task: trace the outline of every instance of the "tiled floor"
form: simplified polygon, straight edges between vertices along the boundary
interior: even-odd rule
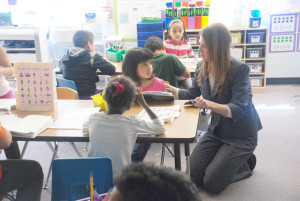
[[[245,201],[262,200],[283,200],[287,201],[291,200],[300,200],[299,185],[300,187],[300,120],[300,85],[272,85],[267,87],[265,93],[255,93],[253,99],[260,116],[264,128],[259,133],[259,137],[258,146],[255,152],[258,161],[253,176],[248,179],[232,184],[219,195],[215,196],[209,194],[201,190],[201,196],[204,201],[223,200],[241,200]],[[37,160],[41,163],[46,178],[52,153],[45,142],[30,142],[24,158]],[[159,166],[160,163],[161,144],[153,144],[145,160],[146,161],[152,161]],[[69,143],[60,143],[58,155],[62,158],[69,157],[78,157]],[[51,200],[51,180],[48,189],[42,191],[42,200],[47,201]],[[174,161],[171,155],[166,150],[165,163],[166,166],[174,167]],[[181,146],[181,160],[182,170],[184,171],[186,166],[183,148]],[[83,150],[85,143],[77,143],[78,148],[80,149],[85,157],[87,152]],[[191,152],[195,145],[191,144]],[[167,145],[172,149],[172,144]],[[20,142],[21,148],[24,143]]]

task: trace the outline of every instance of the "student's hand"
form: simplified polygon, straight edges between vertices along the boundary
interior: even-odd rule
[[[169,91],[174,95],[176,96],[178,93],[178,91],[179,89],[175,87],[170,85],[171,84],[166,84],[167,89],[168,93]]]
[[[141,105],[143,107],[145,107],[146,104],[147,106],[147,104],[142,93],[142,87],[140,87],[136,96],[136,99],[140,106]]]

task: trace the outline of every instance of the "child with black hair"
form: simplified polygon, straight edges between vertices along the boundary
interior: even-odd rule
[[[185,29],[183,22],[177,19],[174,19],[169,22],[167,29],[167,34],[166,39],[164,42],[164,46],[167,54],[173,54],[180,58],[195,58],[195,56],[192,47],[188,41],[187,40]]]
[[[165,81],[161,79],[154,76],[153,73],[152,62],[153,54],[151,50],[144,48],[137,47],[132,49],[127,52],[125,57],[122,63],[122,71],[124,75],[131,78],[135,82],[137,86],[142,87],[142,91],[159,91],[166,92],[166,85]],[[147,153],[151,146],[151,143],[136,143],[132,155],[132,162],[136,162],[143,161]]]
[[[73,39],[73,43],[74,47],[70,49],[60,62],[60,69],[63,73],[63,78],[74,81],[76,85],[80,99],[91,99],[91,96],[95,94],[100,93],[100,91],[96,89],[96,84],[99,80],[98,76],[96,72],[98,69],[104,74],[110,75],[115,73],[115,66],[103,59],[102,56],[95,52],[94,41],[94,36],[91,32],[83,30],[79,30],[74,34]]]
[[[137,137],[137,133],[149,133],[159,135],[165,133],[164,121],[158,118],[149,107],[145,101],[142,93],[137,93],[137,89],[131,79],[124,76],[120,76],[110,81],[107,86],[104,97],[108,106],[108,111],[106,114],[101,112],[92,114],[90,116],[83,126],[83,130],[89,132],[90,146],[88,156],[91,157],[107,157],[112,160],[113,174],[115,175],[120,172],[122,168],[123,168],[131,163],[131,156]],[[122,114],[128,110],[135,97],[137,101],[146,111],[152,120],[151,122],[142,120],[135,115],[129,116],[123,116]]]
[[[115,185],[113,189],[109,200],[112,201],[180,201],[201,201],[200,197],[199,192],[195,184],[193,183],[188,175],[180,171],[174,170],[173,168],[161,166],[157,167],[150,163],[136,163],[128,166],[118,175],[114,178]]]
[[[153,71],[156,76],[164,80],[169,82],[169,84],[173,86],[178,87],[178,82],[176,78],[176,76],[181,76],[185,78],[189,78],[190,76],[190,72],[175,55],[171,54],[166,54],[162,39],[158,37],[153,36],[148,38],[145,43],[145,48],[146,48],[150,49],[153,53],[153,57],[152,62],[153,62],[154,70]]]
[[[185,29],[183,22],[177,19],[174,19],[169,22],[167,29],[167,34],[166,38],[167,38],[164,42],[164,44],[165,50],[167,54],[172,54],[176,55],[179,59],[186,58],[195,58],[195,56],[191,45],[187,40]],[[177,80],[181,88],[189,88],[191,85],[191,78],[186,78],[182,76],[177,76]]]

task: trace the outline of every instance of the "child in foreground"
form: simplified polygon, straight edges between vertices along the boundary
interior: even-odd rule
[[[108,106],[108,113],[93,113],[83,125],[83,131],[88,131],[90,140],[90,146],[88,156],[91,157],[107,157],[112,160],[113,174],[117,175],[121,170],[123,168],[131,163],[131,156],[137,137],[138,133],[149,133],[159,135],[165,133],[164,121],[158,118],[149,107],[145,101],[141,92],[137,94],[137,89],[134,84],[129,78],[124,76],[113,79],[109,82],[106,89],[104,97]],[[135,97],[137,101],[146,111],[152,120],[151,122],[146,122],[135,115],[129,116],[122,116],[123,113],[130,109],[130,106]]]
[[[159,91],[166,92],[166,85],[165,81],[153,75],[152,61],[153,55],[152,51],[146,48],[137,47],[132,49],[127,52],[124,60],[122,63],[122,71],[124,75],[131,78],[135,82],[138,87],[142,87],[142,91]],[[136,143],[132,155],[132,162],[136,162],[143,161],[147,153],[151,146],[151,143]]]

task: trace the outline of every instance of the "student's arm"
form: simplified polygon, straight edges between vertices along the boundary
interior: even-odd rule
[[[175,75],[181,76],[187,78],[191,77],[190,76],[190,72],[189,71],[179,59],[174,56],[173,58],[172,56],[173,62],[172,60],[174,71],[177,74]]]
[[[10,132],[8,131],[3,127],[2,126],[0,122],[0,148],[3,149],[8,148],[10,145],[12,141],[12,137]]]
[[[94,61],[94,66],[98,69],[103,73],[109,75],[114,74],[116,70],[115,66],[112,64],[108,62],[104,59],[103,58],[102,56],[96,53]]]
[[[146,102],[142,93],[141,92],[141,88],[139,92],[136,96],[137,101],[145,110],[151,119],[152,120],[157,118],[156,114],[152,111]]]
[[[10,62],[5,50],[0,46],[0,74],[4,75],[5,77],[9,77],[13,75],[13,69]]]

